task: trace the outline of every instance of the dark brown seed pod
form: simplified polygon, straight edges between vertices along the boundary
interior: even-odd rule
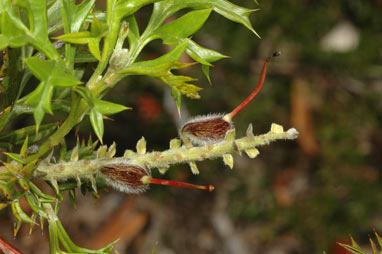
[[[149,184],[156,184],[179,187],[205,190],[212,191],[214,190],[214,186],[210,185],[206,186],[200,185],[196,185],[182,182],[152,178],[151,177],[149,171],[143,167],[136,165],[120,162],[122,163],[112,163],[102,167],[100,171],[104,177],[107,183],[116,189],[122,192],[133,194],[137,194],[146,191],[148,188]]]
[[[268,64],[271,58],[279,56],[281,52],[275,52],[265,60],[260,77],[260,79],[256,87],[247,98],[230,113],[228,114],[212,114],[205,116],[199,116],[194,118],[187,122],[181,127],[180,132],[180,137],[187,146],[190,142],[197,145],[201,145],[212,144],[217,143],[223,140],[227,132],[228,131],[234,128],[232,122],[233,117],[239,112],[257,95],[261,88],[264,82],[266,74]]]

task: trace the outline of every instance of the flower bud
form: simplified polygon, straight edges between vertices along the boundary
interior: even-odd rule
[[[144,184],[141,180],[143,176],[149,176],[149,172],[145,168],[135,165],[124,163],[112,163],[114,164],[109,164],[101,168],[101,172],[104,176],[107,183],[117,190],[121,191],[121,192],[137,194],[146,191],[148,188],[148,184]]]
[[[186,188],[198,189],[212,191],[214,190],[214,186],[210,185],[206,186],[200,185],[196,185],[182,182],[166,180],[151,178],[150,174],[148,170],[140,166],[122,162],[120,163],[113,163],[103,166],[100,170],[106,181],[110,185],[116,189],[122,192],[133,194],[141,193],[148,189],[149,184],[156,184]]]
[[[230,113],[225,115],[221,114],[212,114],[205,116],[200,116],[193,119],[187,122],[181,127],[180,132],[180,136],[183,141],[187,146],[190,142],[197,145],[201,145],[212,144],[217,143],[223,140],[227,132],[233,128],[232,120],[234,116],[244,108],[258,93],[264,82],[266,74],[268,64],[271,58],[279,56],[281,52],[275,52],[265,60],[260,77],[260,80],[255,88],[247,98]]]
[[[224,115],[222,114],[212,114],[205,116],[198,116],[184,124],[181,128],[180,135],[182,139],[188,138],[191,142],[195,144],[202,145],[211,144],[219,142],[223,140],[227,131],[233,128],[233,124],[223,119]]]

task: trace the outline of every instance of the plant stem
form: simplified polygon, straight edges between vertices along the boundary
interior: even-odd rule
[[[72,162],[66,162],[55,164],[45,163],[41,163],[34,173],[34,177],[46,180],[65,180],[69,178],[82,178],[89,179],[99,172],[101,168],[109,164],[116,163],[128,163],[145,166],[147,169],[167,167],[174,164],[200,161],[222,157],[227,154],[236,153],[241,154],[242,151],[246,151],[262,145],[269,144],[270,142],[282,139],[296,139],[299,133],[293,128],[286,131],[282,131],[281,126],[276,132],[272,125],[272,130],[263,135],[255,136],[251,133],[247,133],[247,136],[236,140],[225,140],[215,144],[196,147],[187,147],[183,146],[179,148],[174,148],[159,152],[156,151],[144,154],[136,153],[130,155],[126,157],[104,158],[100,158],[92,160],[83,160]]]

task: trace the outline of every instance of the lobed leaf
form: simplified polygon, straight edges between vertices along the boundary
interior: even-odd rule
[[[25,63],[26,63],[28,67],[35,76],[42,81],[50,83],[55,86],[62,87],[69,87],[74,86],[81,83],[65,66],[62,62],[58,62],[53,60],[44,60],[37,57],[30,57],[25,59]]]
[[[41,81],[37,88],[27,95],[25,102],[29,105],[35,108],[33,113],[36,124],[37,131],[43,119],[45,113],[53,114],[51,107],[51,103],[54,87],[54,86],[63,87],[68,87],[76,85],[82,83],[77,80],[75,76],[71,74],[69,70],[65,66],[63,62],[59,62],[52,60],[44,60],[37,57],[30,57],[25,59],[25,62],[32,73]]]
[[[3,36],[7,37],[9,46],[14,47],[20,47],[29,43],[30,43],[37,49],[44,53],[49,58],[59,60],[59,55],[57,51],[49,40],[48,34],[47,15],[47,9],[46,0],[23,0],[15,1],[14,6],[10,0],[2,0],[0,3],[0,7],[3,11],[1,22],[1,29]],[[29,20],[29,28],[22,22],[17,13],[17,6],[26,9]]]

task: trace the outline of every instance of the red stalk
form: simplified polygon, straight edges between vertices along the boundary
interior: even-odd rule
[[[143,183],[158,184],[162,185],[179,187],[184,188],[198,189],[202,190],[206,190],[211,192],[214,190],[214,186],[212,185],[205,186],[203,185],[196,185],[188,183],[175,181],[152,178],[147,176],[143,176],[141,180]]]
[[[230,122],[236,114],[240,112],[258,93],[260,90],[264,82],[267,70],[267,68],[268,64],[272,57],[276,57],[280,55],[280,52],[275,52],[265,60],[261,73],[260,79],[256,87],[248,97],[230,113],[223,118],[229,122]]]

